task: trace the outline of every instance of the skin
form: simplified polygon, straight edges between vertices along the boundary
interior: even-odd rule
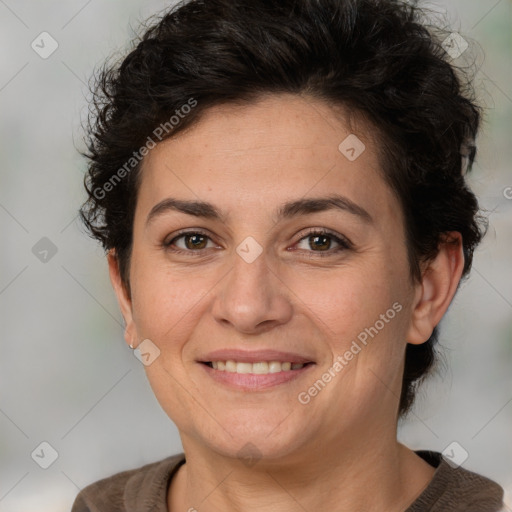
[[[362,120],[349,128],[342,111],[316,99],[292,95],[272,95],[246,106],[225,105],[209,109],[197,125],[161,143],[145,157],[135,215],[130,273],[131,298],[122,284],[114,250],[108,256],[110,275],[126,324],[125,341],[134,346],[149,338],[161,353],[145,370],[159,403],[178,428],[187,460],[171,481],[167,503],[169,511],[281,511],[328,510],[403,511],[413,502],[432,479],[435,469],[397,441],[397,415],[406,343],[425,343],[448,308],[462,274],[463,257],[459,233],[450,234],[455,243],[441,243],[438,257],[423,268],[423,282],[413,283],[409,276],[403,216],[397,199],[382,178],[376,143]],[[317,364],[301,377],[283,385],[257,391],[231,390],[213,381],[195,359],[217,348],[275,349],[305,354]],[[330,368],[338,355],[344,354],[358,334],[375,323],[397,301],[403,309],[306,405],[296,399]],[[274,212],[283,202],[309,197],[323,197],[335,192],[343,195],[366,210],[374,220],[370,225],[347,211],[329,210],[278,221]],[[169,210],[146,226],[146,217],[155,204],[170,196],[181,199],[209,201],[231,217],[224,223]],[[337,252],[333,238],[329,247],[316,248],[307,228],[325,228],[351,240],[352,248]],[[197,250],[187,238],[176,240],[173,246],[190,252],[179,255],[163,248],[161,244],[174,238],[178,229],[204,229],[209,236]],[[351,133],[356,133],[367,149],[354,161],[349,161],[337,147]],[[262,253],[250,264],[238,255],[235,248],[250,235],[261,245]],[[250,466],[240,460],[239,452],[249,441],[258,451],[256,463]]]

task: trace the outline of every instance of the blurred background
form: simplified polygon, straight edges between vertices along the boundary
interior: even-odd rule
[[[80,124],[87,114],[87,82],[95,66],[114,53],[126,49],[141,21],[174,3],[157,0],[43,0],[0,0],[0,121],[0,317],[2,354],[0,361],[0,512],[68,511],[79,489],[96,480],[182,451],[177,430],[159,406],[145,378],[143,367],[124,343],[121,316],[110,284],[103,250],[80,229],[76,213],[85,197],[82,182],[86,164],[76,149],[84,149]],[[411,448],[443,451],[452,444],[468,453],[462,466],[490,477],[512,492],[512,171],[512,0],[439,0],[425,4],[448,14],[453,30],[462,33],[477,61],[476,79],[478,99],[485,108],[485,120],[479,142],[479,155],[470,182],[490,220],[489,233],[476,253],[471,277],[461,288],[442,324],[441,344],[446,368],[423,387],[413,413],[400,425],[399,439]]]

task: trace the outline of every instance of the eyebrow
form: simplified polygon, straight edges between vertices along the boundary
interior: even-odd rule
[[[362,207],[358,205],[346,197],[336,194],[325,197],[311,198],[305,198],[285,203],[276,210],[277,221],[292,218],[299,216],[336,209],[346,212],[358,217],[365,222],[369,224],[374,222],[370,214]],[[211,203],[203,201],[183,200],[170,197],[161,201],[154,206],[149,213],[146,220],[146,227],[157,217],[169,211],[175,211],[193,216],[207,219],[220,221],[226,224],[230,216],[224,213]]]

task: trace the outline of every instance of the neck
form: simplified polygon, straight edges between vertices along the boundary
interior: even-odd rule
[[[391,440],[374,434],[373,439],[358,447],[353,443],[344,443],[343,449],[335,450],[330,446],[316,446],[310,453],[306,450],[297,457],[275,460],[261,459],[250,467],[235,459],[221,456],[183,441],[187,460],[174,477],[169,488],[168,505],[171,512],[178,510],[193,511],[205,508],[213,512],[241,512],[253,511],[270,512],[316,510],[384,512],[402,512],[417,498],[432,479],[435,469],[409,449],[396,441],[396,436]]]

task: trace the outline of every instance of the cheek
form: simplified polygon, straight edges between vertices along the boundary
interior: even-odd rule
[[[403,279],[393,277],[392,273],[383,269],[390,269],[391,261],[379,258],[374,264],[340,269],[330,272],[321,278],[317,277],[309,279],[303,277],[297,282],[298,296],[303,298],[310,316],[320,331],[319,335],[326,341],[326,348],[331,354],[334,362],[338,357],[342,357],[343,379],[339,379],[333,388],[340,385],[344,390],[349,382],[356,396],[361,396],[366,393],[376,393],[381,384],[379,379],[390,384],[394,379],[403,358],[405,343],[407,293],[400,283],[405,283]]]
[[[167,343],[169,339],[180,339],[178,335],[196,315],[206,298],[205,293],[213,287],[208,285],[205,280],[191,275],[184,275],[158,264],[143,264],[134,262],[133,268],[137,269],[133,276],[132,292],[133,314],[139,336],[149,338],[158,344]]]
[[[341,344],[347,337],[356,335],[367,327],[374,324],[400,297],[393,282],[381,271],[377,265],[355,265],[331,270],[323,275],[302,273],[296,276],[294,284],[290,286],[303,303],[316,319],[316,323],[324,330],[329,338],[338,340]]]

